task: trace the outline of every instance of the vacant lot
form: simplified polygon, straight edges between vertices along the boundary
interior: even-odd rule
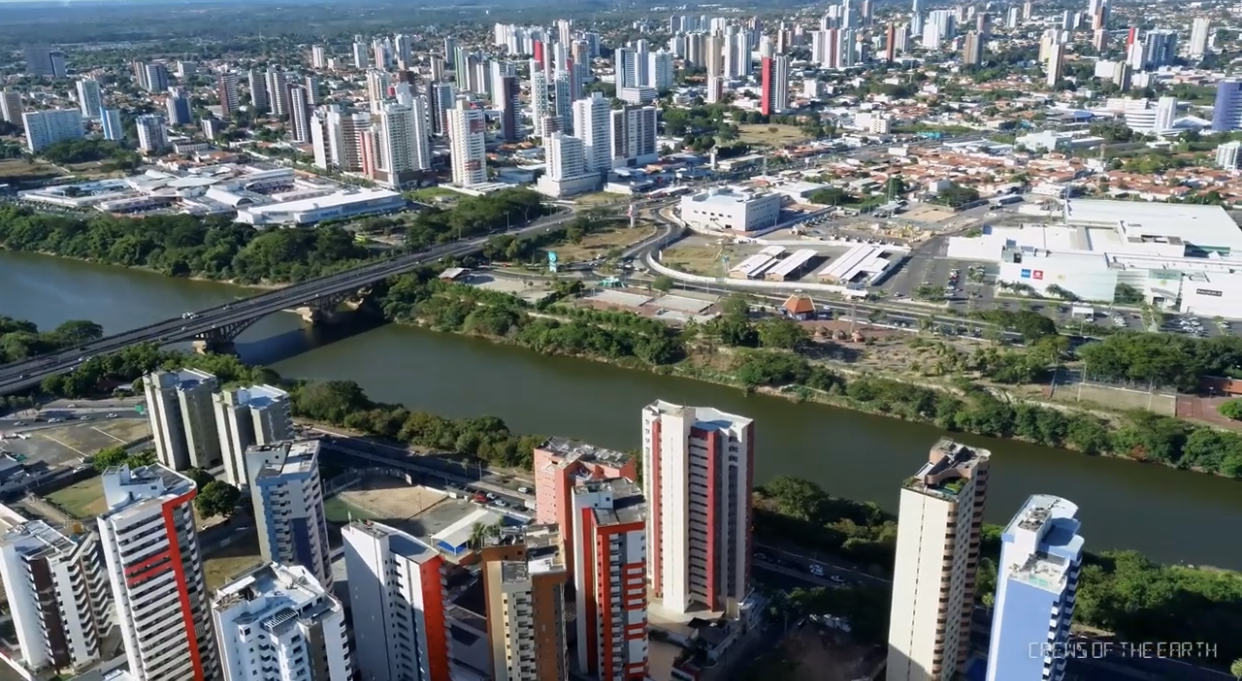
[[[414,200],[426,203],[434,204],[455,201],[463,196],[463,195],[450,189],[439,187],[428,187],[414,190],[410,194]]]
[[[741,142],[754,146],[784,146],[804,141],[809,138],[797,126],[787,125],[752,124],[739,126],[740,134],[739,138]]]
[[[792,681],[851,681],[870,678],[883,658],[882,654],[850,642],[846,636],[823,630],[809,624],[790,634],[779,648],[757,659],[743,677],[748,680],[767,681],[785,680]]]
[[[98,475],[81,481],[52,493],[46,497],[71,514],[80,519],[91,519],[105,512],[107,508],[103,494],[102,481]]]
[[[356,507],[372,515],[376,518],[395,520],[407,519],[424,511],[446,497],[444,493],[421,486],[403,486],[399,481],[388,478],[378,478],[366,481],[360,487],[340,493],[338,497],[349,506]]]
[[[634,228],[622,227],[592,233],[583,238],[582,242],[561,244],[551,247],[557,254],[559,259],[567,262],[591,259],[604,256],[610,250],[625,247],[652,236],[654,230],[649,227],[639,226]]]
[[[664,251],[661,263],[668,267],[681,271],[710,276],[720,276],[747,256],[746,252],[731,244],[713,244],[711,245],[678,245]],[[723,258],[728,258],[729,265],[724,265]]]
[[[0,163],[0,182],[7,183],[19,183],[25,181],[38,181],[61,176],[63,173],[53,166],[37,161],[31,163],[21,159],[2,159]]]
[[[204,550],[204,569],[206,585],[209,592],[219,588],[239,574],[262,563],[257,534],[249,531],[246,535],[236,537],[230,545],[212,550]]]

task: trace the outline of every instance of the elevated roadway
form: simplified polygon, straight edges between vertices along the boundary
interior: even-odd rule
[[[219,306],[191,312],[186,315],[111,335],[75,348],[0,366],[0,396],[36,387],[45,377],[66,373],[93,357],[110,354],[137,344],[200,341],[206,344],[230,342],[246,328],[262,317],[276,312],[308,306],[315,308],[333,307],[375,283],[445,257],[459,257],[478,251],[492,235],[438,246],[423,252],[400,255],[371,262],[350,270],[313,279]],[[528,226],[506,232],[510,236],[525,237],[549,230],[573,218],[574,212],[565,212],[536,221]]]

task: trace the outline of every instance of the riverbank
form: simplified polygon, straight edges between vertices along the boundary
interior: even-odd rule
[[[1116,633],[1118,640],[1136,641],[1196,639],[1215,642],[1224,661],[1242,655],[1242,575],[1229,571],[1155,564],[1134,551],[1089,553],[1081,574],[1075,617],[1077,624]],[[482,417],[452,419],[410,410],[401,405],[374,403],[357,384],[347,381],[307,382],[292,387],[291,398],[296,417],[341,427],[381,439],[440,452],[447,451],[521,469],[527,475],[531,475],[532,451],[545,437],[515,434],[501,419]],[[864,567],[871,574],[887,580],[895,561],[897,519],[874,504],[830,496],[812,481],[782,476],[768,482],[755,492],[755,535],[841,558]],[[988,525],[984,531],[975,599],[982,605],[989,606],[996,582],[996,566],[1000,556],[1000,527]],[[887,603],[873,612],[877,620],[888,617]],[[886,624],[875,620],[873,629],[886,632]]]
[[[781,319],[750,320],[743,301],[725,301],[726,312],[716,320],[677,331],[660,321],[625,312],[603,311],[565,305],[581,291],[581,282],[559,282],[550,296],[534,306],[508,294],[411,275],[399,277],[378,301],[388,320],[515,345],[543,354],[570,356],[778,396],[933,426],[944,430],[1014,440],[1242,480],[1242,435],[1146,412],[1123,413],[1107,418],[1091,410],[1017,400],[1002,391],[959,377],[948,384],[917,384],[864,372],[849,374],[828,364],[828,360],[850,349],[822,339],[815,339],[794,321]]]

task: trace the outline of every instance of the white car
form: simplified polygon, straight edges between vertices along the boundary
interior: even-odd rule
[[[811,564],[809,568],[809,572],[814,576],[819,577],[823,577],[825,573],[823,568],[824,567],[818,564]]]

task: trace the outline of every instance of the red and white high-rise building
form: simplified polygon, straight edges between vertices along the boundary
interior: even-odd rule
[[[197,491],[194,481],[157,464],[133,469],[123,466],[106,470],[101,478],[108,510],[98,518],[100,537],[131,676],[140,681],[205,681],[218,677],[217,650],[214,638],[192,503]]]
[[[789,57],[782,55],[761,58],[761,114],[767,116],[783,113],[789,108]]]
[[[706,407],[684,406],[658,401],[643,409],[643,492],[648,504],[647,531],[651,547],[647,570],[654,602],[670,613],[687,613],[696,604],[734,617],[750,590],[754,426],[752,420]]]
[[[636,485],[623,477],[609,480],[587,482],[572,489],[574,566],[573,575],[576,592],[576,614],[578,665],[586,673],[612,681],[646,681],[648,667],[647,588],[644,570],[647,554],[645,503]]]
[[[356,666],[363,681],[391,681],[402,679],[425,681],[448,681],[452,679],[450,640],[446,616],[445,561],[436,550],[407,533],[385,525],[368,521],[351,523],[343,529],[344,554],[356,655]]]

